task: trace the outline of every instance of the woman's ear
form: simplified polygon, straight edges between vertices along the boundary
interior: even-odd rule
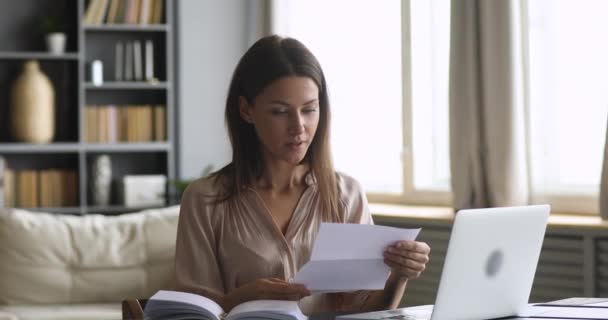
[[[241,118],[246,122],[251,124],[253,121],[251,115],[251,108],[245,97],[241,96],[239,96],[239,110]]]

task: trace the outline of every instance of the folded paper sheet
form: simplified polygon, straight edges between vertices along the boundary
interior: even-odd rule
[[[383,253],[386,247],[399,240],[414,240],[421,229],[406,229],[383,226],[358,224],[323,223],[316,238],[311,256],[311,260],[302,267],[294,277],[293,282],[305,284],[313,293],[328,292],[341,292],[361,290],[378,290],[383,288],[390,269],[384,262]]]

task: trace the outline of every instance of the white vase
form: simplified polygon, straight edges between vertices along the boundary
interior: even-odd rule
[[[62,54],[65,52],[66,42],[66,35],[63,33],[57,32],[53,32],[55,33],[50,33],[46,35],[46,41],[48,53],[49,52],[53,54]]]
[[[18,141],[33,143],[48,143],[52,141],[55,131],[55,94],[52,84],[49,79],[41,70],[37,61],[33,60],[24,63],[23,71],[14,82],[11,93],[11,103],[10,116],[11,132],[14,138]]]
[[[94,205],[103,206],[107,206],[110,202],[110,198],[112,174],[111,161],[109,156],[104,154],[105,155],[100,155],[95,158],[92,163],[91,174],[91,188]]]

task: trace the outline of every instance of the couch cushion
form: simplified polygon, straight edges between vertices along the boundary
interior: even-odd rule
[[[150,210],[116,216],[106,216],[94,214],[78,216],[33,212],[17,209],[0,209],[0,304],[29,304],[118,302],[127,298],[148,297],[161,288],[169,287],[172,275],[174,251],[179,206]]]
[[[16,305],[0,307],[0,316],[0,320],[3,319],[1,315],[5,312],[13,317],[7,319],[24,320],[102,320],[110,320],[114,319],[119,320],[123,317],[120,303],[113,303],[111,304],[93,304],[71,305]]]

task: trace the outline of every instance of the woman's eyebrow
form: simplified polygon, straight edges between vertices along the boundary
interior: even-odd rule
[[[273,100],[269,102],[271,103],[269,104],[276,104],[285,106],[289,107],[292,105],[284,101],[280,100]],[[303,105],[307,105],[318,102],[318,100],[319,99],[315,98],[303,103]]]

